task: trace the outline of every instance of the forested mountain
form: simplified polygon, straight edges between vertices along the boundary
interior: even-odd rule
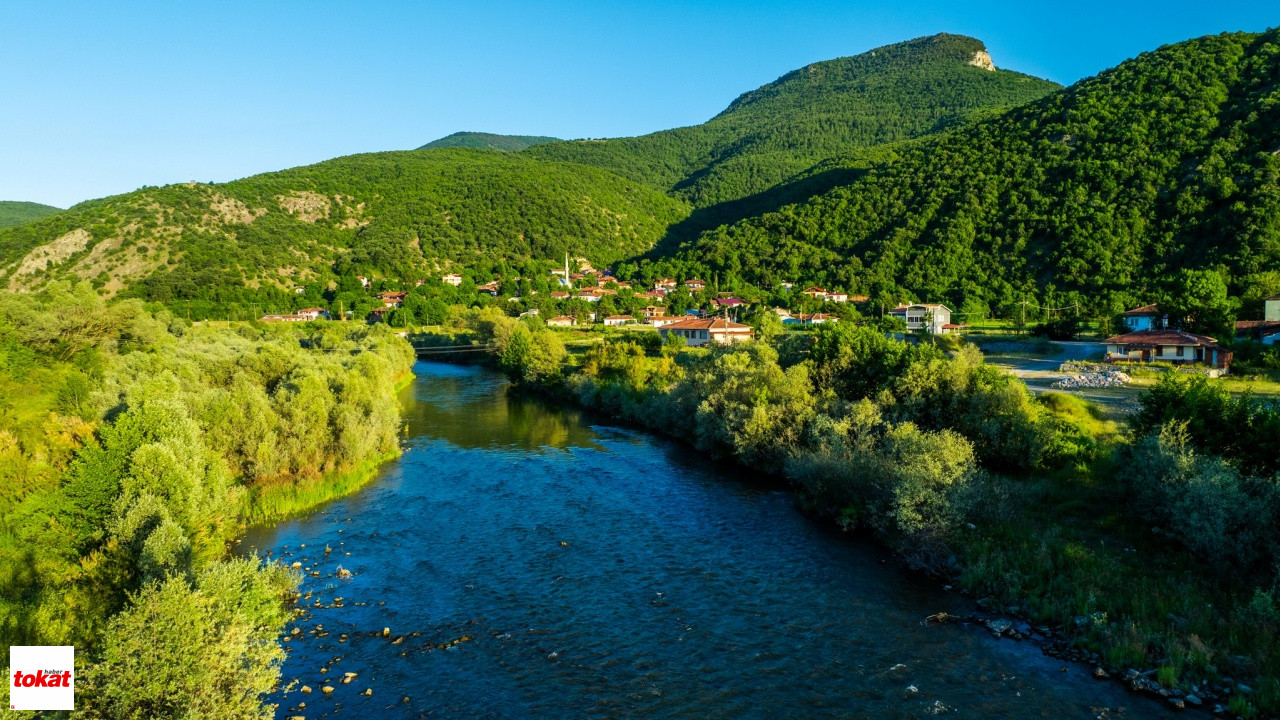
[[[559,138],[540,136],[501,135],[489,133],[464,131],[455,133],[428,143],[417,149],[427,149],[457,147],[510,151],[515,152],[536,145],[560,141]]]
[[[822,161],[854,149],[905,140],[952,126],[995,109],[1022,104],[1057,90],[1058,84],[1014,72],[995,69],[982,41],[962,36],[942,34],[874,49],[861,55],[811,64],[737,98],[729,107],[706,123],[630,138],[573,141],[536,146],[525,152],[536,156],[592,164],[664,189],[700,208],[766,191]]]
[[[648,187],[595,168],[541,160],[517,154],[462,148],[357,155],[217,185],[184,184],[153,188],[85,203],[39,221],[0,231],[0,280],[11,289],[33,289],[60,277],[79,277],[113,293],[128,288],[148,299],[207,298],[209,293],[229,288],[288,288],[300,283],[326,282],[347,272],[412,280],[482,256],[502,258],[557,258],[567,251],[607,263],[648,250],[672,222],[688,214],[684,204]]]
[[[817,281],[893,299],[906,295],[958,304],[971,298],[1008,309],[1027,298],[1061,306],[1077,302],[1099,313],[1113,312],[1133,302],[1198,294],[1208,303],[1224,301],[1227,292],[1248,299],[1280,291],[1280,34],[1274,30],[1259,34],[1224,34],[1161,47],[1055,94],[993,118],[897,148],[895,158],[820,197],[704,234],[653,272],[719,273],[767,286],[785,280]]]
[[[11,227],[59,212],[59,208],[32,202],[12,201],[0,201],[0,228]]]

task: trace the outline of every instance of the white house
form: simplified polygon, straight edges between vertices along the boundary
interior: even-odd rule
[[[950,323],[952,311],[943,304],[922,303],[924,304],[901,305],[889,311],[889,315],[903,318],[908,331],[919,331],[923,330],[935,335],[946,334],[958,327]]]
[[[1265,298],[1264,303],[1264,321],[1275,321],[1280,322],[1280,295],[1276,295]]]
[[[660,327],[659,331],[664,339],[673,334],[683,338],[688,346],[701,346],[711,343],[726,344],[754,340],[754,330],[749,326],[730,321],[725,318],[696,318],[690,317]]]
[[[1123,321],[1126,327],[1132,332],[1136,332],[1160,328],[1164,327],[1165,323],[1157,305],[1151,304],[1132,309],[1123,313]]]
[[[577,323],[574,317],[561,315],[551,318],[546,321],[546,324],[551,327],[572,327]]]
[[[606,326],[620,326],[628,324],[634,321],[633,317],[629,315],[612,315],[604,318],[603,323]]]
[[[456,287],[460,285],[463,279],[461,275],[456,273],[442,275],[441,279],[443,283]]]
[[[1233,354],[1220,347],[1214,338],[1197,335],[1174,329],[1155,328],[1118,335],[1106,340],[1107,351],[1106,358],[1107,362],[1167,362],[1175,364],[1189,364],[1198,363],[1224,369],[1229,367]]]

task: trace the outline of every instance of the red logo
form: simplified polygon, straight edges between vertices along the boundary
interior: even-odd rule
[[[34,675],[20,671],[15,672],[13,678],[13,687],[43,687],[60,688],[71,687],[71,671],[52,671],[47,674],[42,670],[38,670]]]

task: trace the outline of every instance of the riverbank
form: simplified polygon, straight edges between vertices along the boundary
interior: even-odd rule
[[[898,549],[906,560],[973,594],[987,610],[1036,628],[1047,654],[1085,663],[1096,677],[1118,679],[1133,689],[1181,704],[1250,719],[1280,708],[1280,684],[1276,680],[1275,615],[1268,615],[1266,588],[1256,589],[1248,578],[1204,567],[1131,515],[1127,484],[1115,481],[1131,442],[1126,430],[1078,400],[1051,394],[1022,411],[1026,422],[1040,427],[1045,463],[1014,472],[937,476],[943,483],[904,476],[894,464],[918,464],[920,453],[890,452],[888,464],[871,462],[897,429],[860,434],[856,427],[893,412],[900,415],[904,398],[826,414],[807,409],[804,387],[824,382],[823,367],[813,367],[803,376],[768,368],[770,361],[741,350],[701,356],[647,356],[642,350],[604,347],[567,360],[561,375],[524,383],[542,393],[662,433],[709,453],[789,478],[811,511],[846,529],[865,528]],[[861,466],[882,474],[894,489],[886,500],[875,476],[868,484]],[[922,451],[941,459],[952,449],[909,438]],[[1008,414],[1015,406],[985,403],[989,415]],[[886,511],[900,522],[891,526],[876,518]],[[999,461],[999,447],[977,450]],[[975,437],[959,415],[954,426]],[[914,416],[939,427],[927,414]]]
[[[620,428],[597,415],[523,396],[486,368],[420,363],[414,403],[406,412],[405,453],[359,493],[289,521],[251,531],[241,549],[301,564],[305,613],[291,623],[280,687],[267,697],[286,715],[321,716],[335,709],[394,720],[446,713],[455,718],[672,717],[798,718],[821,717],[1042,717],[1092,719],[1105,707],[1132,719],[1165,717],[1166,707],[1078,673],[1061,674],[1061,664],[1030,646],[996,641],[976,626],[923,624],[922,619],[943,610],[961,615],[972,602],[891,561],[883,548],[850,538],[803,513],[783,484],[756,478],[653,433]]]
[[[353,467],[304,478],[284,478],[248,484],[250,498],[243,522],[246,527],[254,527],[281,521],[309,511],[325,503],[345,497],[359,490],[373,480],[386,463],[401,456],[402,449],[369,458]],[[410,371],[395,380],[393,395],[402,395],[413,383],[415,376]]]

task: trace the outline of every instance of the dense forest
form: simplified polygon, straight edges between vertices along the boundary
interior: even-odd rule
[[[463,131],[455,133],[428,143],[418,148],[420,150],[437,148],[456,147],[499,150],[514,152],[523,150],[534,145],[560,141],[559,138],[539,136],[504,135],[488,133]]]
[[[1045,306],[1079,305],[1100,316],[1158,299],[1178,306],[1198,294],[1240,297],[1249,302],[1280,291],[1280,43],[1280,32],[1205,37],[1161,48],[1008,113],[897,148],[893,160],[879,164],[851,183],[805,202],[707,233],[651,273],[719,274],[766,286],[786,280],[812,281],[866,292],[893,302],[907,296],[959,306],[973,300],[1009,317],[1024,299]]]
[[[992,110],[1019,105],[1057,90],[1057,84],[1013,72],[980,68],[970,63],[986,52],[982,42],[969,37],[942,34],[879,48],[856,56],[811,64],[740,96],[729,107],[706,123],[632,138],[574,141],[542,145],[527,151],[536,156],[591,164],[661,188],[699,208],[759,194],[831,157],[856,149],[909,139],[958,124]]]
[[[10,289],[36,288],[55,278],[90,281],[110,294],[137,287],[145,298],[155,294],[154,286],[174,297],[198,297],[215,290],[274,288],[291,290],[294,284],[329,280],[348,272],[413,280],[484,258],[558,258],[567,251],[609,263],[647,250],[662,236],[668,224],[687,215],[686,206],[660,192],[603,171],[580,165],[542,161],[519,154],[460,148],[349,156],[314,165],[215,185],[194,183],[144,189],[124,195],[83,203],[56,215],[0,232],[0,267]]]
[[[4,228],[18,225],[62,211],[58,208],[33,202],[11,201],[0,201],[0,228]]]
[[[276,640],[298,579],[280,565],[227,557],[227,549],[250,519],[265,520],[327,499],[374,463],[398,450],[399,411],[394,392],[397,381],[408,376],[413,350],[383,327],[349,325],[279,328],[193,326],[168,315],[147,313],[136,299],[105,303],[86,282],[74,287],[59,283],[39,294],[0,293],[0,635],[3,644],[74,644],[77,649],[77,710],[87,718],[272,717],[258,697],[275,684],[283,651]]]

